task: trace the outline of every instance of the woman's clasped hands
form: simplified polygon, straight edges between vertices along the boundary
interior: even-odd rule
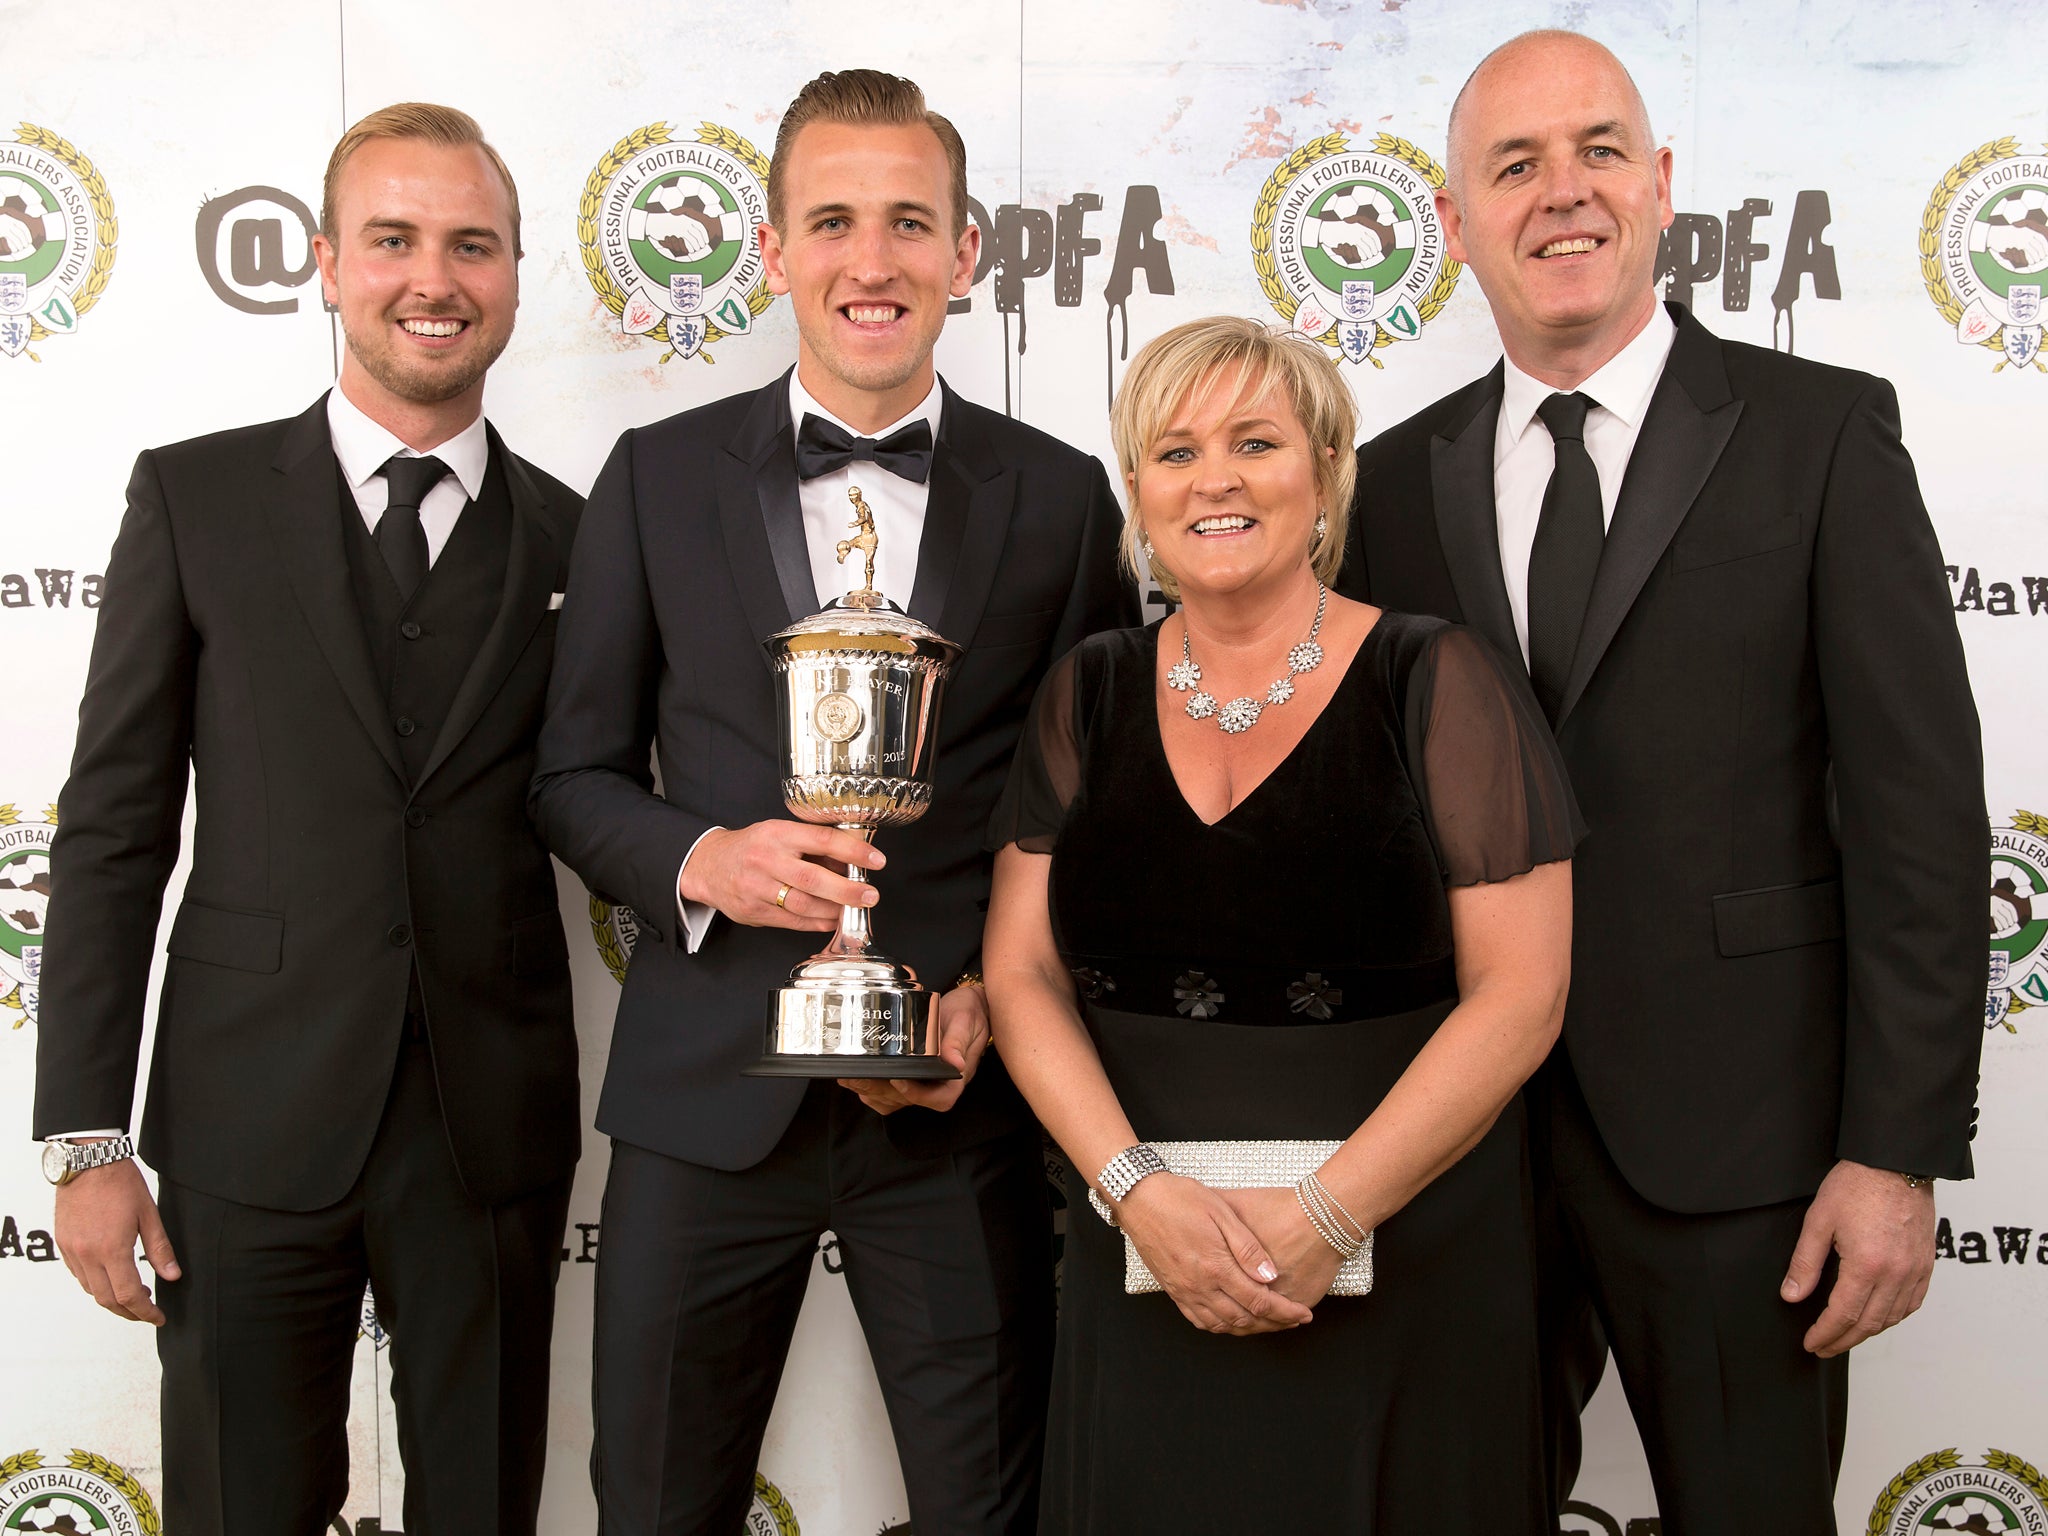
[[[1118,1206],[1117,1219],[1162,1287],[1190,1324],[1212,1333],[1248,1336],[1296,1328],[1312,1321],[1311,1307],[1326,1294],[1342,1260],[1305,1219],[1290,1188],[1217,1190],[1182,1175],[1159,1173],[1140,1181]]]

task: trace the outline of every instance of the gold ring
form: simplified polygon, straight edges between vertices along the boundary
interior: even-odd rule
[[[775,905],[780,909],[786,909],[786,901],[792,889],[788,884],[780,884],[775,900]]]

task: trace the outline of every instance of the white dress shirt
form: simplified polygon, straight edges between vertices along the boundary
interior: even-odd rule
[[[1555,465],[1554,442],[1535,416],[1538,408],[1552,393],[1567,393],[1529,375],[1508,358],[1494,449],[1494,481],[1499,555],[1515,628],[1526,664],[1528,657],[1528,570],[1545,492]],[[1610,527],[1628,463],[1675,336],[1675,324],[1660,302],[1640,333],[1576,389],[1594,402],[1585,419],[1584,442],[1600,481],[1604,524]]]
[[[464,430],[424,455],[415,451],[349,401],[338,385],[328,393],[327,413],[332,447],[366,524],[372,535],[388,504],[389,490],[382,466],[393,455],[440,458],[452,473],[429,491],[419,510],[427,537],[429,565],[439,556],[467,503],[480,493],[489,457],[485,421],[481,414]],[[119,1136],[122,1129],[102,1129],[60,1133],[45,1140],[56,1141]]]
[[[480,494],[489,459],[485,420],[481,414],[458,434],[423,454],[414,450],[355,406],[337,385],[327,396],[331,444],[360,511],[372,535],[388,504],[389,488],[382,466],[392,455],[439,458],[451,471],[426,496],[419,510],[427,541],[429,567],[437,560],[466,505]]]
[[[853,533],[853,508],[847,491],[857,485],[873,515],[877,536],[874,588],[906,611],[913,590],[929,495],[929,484],[907,480],[871,461],[856,460],[843,468],[799,483],[799,497],[814,586],[822,607],[861,584],[865,557],[853,550],[843,565],[836,557],[836,545]],[[944,396],[937,376],[922,403],[899,420],[874,433],[861,432],[832,414],[807,392],[793,368],[788,378],[792,437],[787,451],[794,453],[794,436],[807,413],[829,420],[853,435],[879,440],[920,419],[928,423],[936,444]],[[687,953],[696,954],[717,915],[716,908],[682,899],[679,882],[690,857],[687,853],[678,874],[678,900]]]

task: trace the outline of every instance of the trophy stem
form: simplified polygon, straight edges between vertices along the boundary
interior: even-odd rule
[[[842,906],[837,931],[822,954],[836,958],[866,958],[872,943],[872,927],[869,907],[855,903]],[[870,884],[866,869],[859,865],[847,865],[844,870],[848,879],[860,885]],[[872,843],[873,828],[841,824],[841,828]]]

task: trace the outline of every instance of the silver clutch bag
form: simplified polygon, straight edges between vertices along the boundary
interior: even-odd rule
[[[1316,1172],[1343,1143],[1330,1141],[1191,1141],[1150,1143],[1171,1171],[1217,1189],[1292,1187],[1308,1174]],[[1363,1249],[1343,1263],[1326,1294],[1334,1296],[1358,1296],[1370,1293],[1373,1283],[1373,1232],[1366,1233]],[[1126,1264],[1124,1290],[1129,1294],[1144,1294],[1163,1290],[1126,1232],[1124,1237]],[[1118,1226],[1113,1211],[1091,1186],[1087,1196],[1096,1213],[1113,1227]]]

